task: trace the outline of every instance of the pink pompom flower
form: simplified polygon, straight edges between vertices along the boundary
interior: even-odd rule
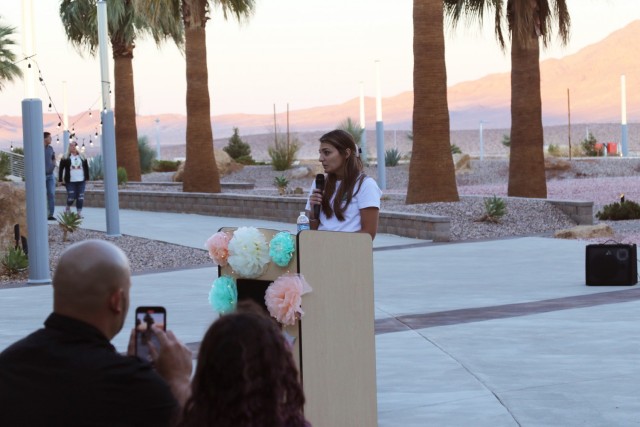
[[[229,253],[228,247],[231,237],[228,233],[220,231],[212,235],[205,243],[205,247],[208,251],[211,258],[215,264],[223,267],[227,265],[228,261]]]
[[[265,294],[265,300],[266,306],[270,314],[279,322],[284,325],[294,325],[297,319],[302,317],[304,313],[301,307],[302,295],[311,292],[311,288],[302,275],[288,273],[279,277],[272,283],[268,287]]]

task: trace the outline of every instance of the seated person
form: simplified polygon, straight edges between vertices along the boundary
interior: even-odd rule
[[[178,401],[185,401],[192,364],[190,351],[169,332],[153,330],[159,334],[161,348],[153,351],[158,372],[146,362],[134,356],[121,356],[109,341],[122,329],[129,308],[130,270],[126,255],[113,244],[98,240],[88,240],[71,245],[62,255],[53,277],[53,312],[46,320],[43,328],[16,342],[0,353],[0,425],[5,426],[169,426],[181,410]],[[129,348],[130,354],[134,347],[134,341],[130,339]]]
[[[196,369],[191,388],[191,395],[186,404],[179,426],[251,427],[256,426],[285,427],[296,427],[311,426],[304,420],[303,409],[305,400],[292,354],[281,331],[273,319],[266,316],[254,302],[239,302],[237,312],[224,315],[214,322],[206,333],[200,347]]]

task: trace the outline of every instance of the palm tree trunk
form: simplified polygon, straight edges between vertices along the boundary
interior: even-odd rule
[[[512,120],[508,191],[508,195],[514,197],[547,198],[547,192],[544,159],[544,149],[543,130],[541,112],[542,107],[540,86],[539,43],[537,37],[528,43],[520,41],[515,36],[512,41],[511,56],[512,65],[511,78],[511,110]]]
[[[112,41],[114,57],[114,81],[115,103],[114,107],[116,148],[117,166],[126,168],[128,181],[141,181],[141,171],[138,144],[133,73],[132,63],[133,55],[133,46],[123,46],[119,49]]]
[[[413,143],[406,202],[408,204],[436,202],[450,202],[459,200],[456,184],[455,173],[450,145],[450,136],[444,37],[443,30],[443,0],[414,0],[413,5],[414,43],[414,96],[413,119]]]
[[[215,159],[210,112],[210,101],[208,83],[208,72],[206,58],[206,41],[205,22],[192,22],[190,14],[184,12],[185,26],[185,47],[187,90],[186,100],[187,112],[186,147],[186,157],[183,180],[183,192],[196,192],[217,193],[221,192],[220,179]],[[198,1],[190,3],[203,3]],[[203,12],[200,16],[204,16]]]

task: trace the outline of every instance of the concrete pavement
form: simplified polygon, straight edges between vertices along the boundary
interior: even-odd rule
[[[379,235],[374,244],[376,343],[379,425],[391,427],[422,426],[627,426],[640,424],[640,375],[638,327],[640,316],[640,287],[586,287],[584,274],[585,242],[535,237],[464,243],[437,244],[389,235]],[[207,303],[208,288],[218,273],[213,267],[135,276],[130,305],[165,305],[168,312],[168,325],[184,342],[198,342],[215,315]],[[293,231],[295,224],[182,214],[120,211],[121,233],[201,248],[206,238],[222,226],[253,226]],[[38,327],[51,310],[51,290],[48,285],[0,290],[0,350]],[[105,231],[104,211],[87,207],[83,227]],[[127,334],[122,332],[113,342],[120,351],[126,347]],[[124,329],[134,326],[132,314]]]

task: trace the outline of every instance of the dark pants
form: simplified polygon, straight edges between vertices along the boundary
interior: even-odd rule
[[[74,199],[76,202],[76,206],[77,210],[82,210],[84,200],[85,184],[85,180],[80,182],[70,182],[65,184],[67,192],[67,206],[69,207],[73,205]]]

